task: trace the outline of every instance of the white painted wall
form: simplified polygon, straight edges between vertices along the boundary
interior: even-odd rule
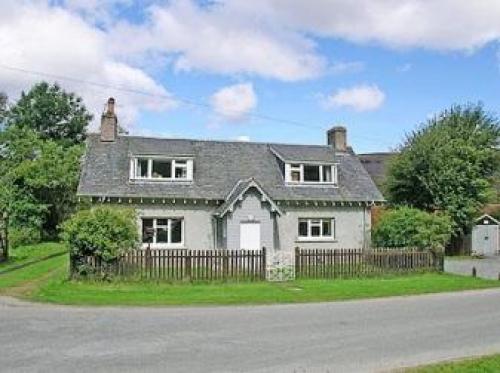
[[[233,212],[228,214],[221,222],[226,224],[224,231],[226,235],[225,242],[218,246],[230,249],[238,249],[240,244],[240,222],[249,220],[249,216],[261,223],[261,245],[269,249],[292,250],[296,247],[307,248],[360,248],[369,246],[371,233],[371,213],[369,208],[355,206],[335,207],[312,206],[306,207],[298,207],[282,203],[279,207],[284,212],[281,216],[270,212],[268,203],[261,201],[260,195],[255,191],[249,191],[243,201],[237,203]],[[215,231],[213,215],[217,207],[202,205],[135,205],[138,215],[138,230],[141,230],[140,217],[184,217],[184,247],[188,249],[213,249],[215,241],[214,235]],[[306,242],[298,240],[298,222],[300,218],[335,218],[335,232],[336,236],[334,241]]]
[[[361,248],[369,246],[371,233],[371,213],[369,208],[361,207],[325,207],[321,206],[299,207],[283,205],[279,207],[285,212],[277,218],[280,249],[284,250],[297,247],[306,248],[323,248],[327,249],[350,248]],[[300,218],[335,218],[335,239],[332,241],[306,241],[298,240],[298,222]]]
[[[225,221],[226,221],[226,249],[240,249],[240,223],[247,221],[255,221],[260,223],[261,246],[268,248],[272,248],[274,239],[273,226],[273,213],[271,213],[269,203],[261,201],[261,196],[256,190],[252,189],[244,194],[244,199],[236,204],[233,212],[227,214]]]
[[[205,250],[214,248],[214,231],[213,214],[215,210],[213,206],[197,205],[180,205],[176,206],[172,205],[167,206],[161,205],[139,205],[135,207],[138,214],[138,228],[141,235],[141,217],[160,217],[164,218],[173,217],[184,217],[184,248]]]

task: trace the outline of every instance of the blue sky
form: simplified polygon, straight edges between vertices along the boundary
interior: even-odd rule
[[[0,90],[6,91],[13,101],[21,91],[40,79],[53,80],[83,96],[88,106],[98,117],[108,96],[117,97],[119,120],[135,135],[324,144],[326,128],[340,123],[348,128],[348,140],[358,152],[386,151],[398,146],[405,133],[435,114],[455,103],[482,102],[487,110],[497,112],[500,93],[500,65],[499,60],[500,2],[486,0],[482,2],[439,0],[428,2],[417,0],[305,1],[263,0],[252,5],[243,0],[198,2],[189,0],[136,2],[132,0],[86,1],[79,0],[43,1],[2,2],[0,7]]]

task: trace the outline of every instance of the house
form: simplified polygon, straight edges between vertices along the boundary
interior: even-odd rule
[[[108,203],[135,207],[138,214],[138,228],[143,236],[143,242],[147,241],[146,231],[153,231],[152,248],[223,249],[257,249],[264,247],[271,251],[293,251],[294,247],[313,248],[360,248],[370,245],[370,215],[372,206],[383,203],[383,197],[353,151],[346,143],[346,128],[336,126],[327,132],[327,145],[295,145],[267,143],[170,139],[119,135],[117,117],[114,110],[114,100],[110,99],[106,110],[102,117],[100,134],[89,134],[77,196],[97,204]]]

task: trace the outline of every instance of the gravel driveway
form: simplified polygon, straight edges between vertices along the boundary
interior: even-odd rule
[[[233,307],[163,308],[73,307],[25,303],[0,296],[0,371],[12,372],[167,372],[371,372],[471,355],[500,352],[500,288],[479,291],[316,304]]]
[[[456,259],[450,258],[445,258],[444,268],[445,272],[463,275],[471,276],[473,267],[475,267],[478,278],[479,277],[490,279],[499,279],[500,273],[500,259],[499,255],[494,257],[489,257],[482,259],[466,259],[460,258]]]

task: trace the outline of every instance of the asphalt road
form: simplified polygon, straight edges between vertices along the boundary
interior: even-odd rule
[[[476,354],[500,352],[500,289],[482,291],[317,304],[238,307],[170,308],[93,308],[44,305],[25,303],[8,298],[0,298],[0,371],[53,372],[61,371],[114,372],[143,371],[174,372],[332,372],[383,371],[399,367]]]

